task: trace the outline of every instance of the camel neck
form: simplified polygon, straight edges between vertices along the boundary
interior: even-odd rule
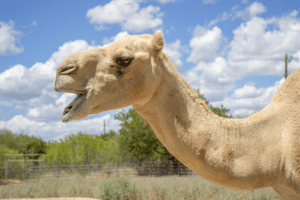
[[[272,124],[274,115],[269,113],[276,113],[271,111],[275,107],[266,108],[255,115],[245,119],[226,119],[218,116],[211,112],[203,100],[199,99],[197,94],[179,74],[167,59],[162,56],[157,62],[164,72],[159,88],[148,103],[142,107],[134,107],[137,113],[141,115],[150,125],[154,131],[157,137],[168,150],[173,155],[180,161],[196,173],[209,181],[225,186],[232,185],[228,188],[237,189],[249,188],[242,180],[251,173],[244,170],[243,165],[252,165],[249,169],[254,170],[258,166],[259,158],[265,155],[272,155],[280,157],[279,153],[280,147],[277,152],[265,145],[272,141],[272,145],[281,145],[278,143],[280,135],[267,136],[267,130],[272,125],[275,130],[278,124]],[[265,174],[257,174],[271,180],[270,175],[266,167]],[[228,184],[228,180],[232,180],[232,184]],[[265,184],[270,183],[266,180]]]

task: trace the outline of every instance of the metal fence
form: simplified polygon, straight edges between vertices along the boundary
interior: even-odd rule
[[[185,166],[180,163],[174,165],[171,161],[162,161],[158,162],[154,161],[149,161],[142,164],[133,163],[115,164],[79,165],[65,165],[43,166],[27,166],[26,168],[18,167],[0,167],[0,178],[11,179],[17,179],[24,180],[35,178],[49,178],[72,177],[87,177],[85,176],[94,177],[99,177],[122,176],[153,176],[176,175],[194,175],[194,172],[193,172]]]
[[[42,161],[44,167],[45,163],[45,154],[8,154],[6,155],[5,156],[5,179],[7,180],[8,171],[10,167],[9,168],[9,163],[18,162],[24,162],[24,169],[25,179],[27,176],[27,167],[31,167],[27,165],[30,163],[28,162],[35,162],[38,166],[40,161],[41,163]],[[28,156],[43,156],[43,158],[42,160],[32,159],[27,159]],[[15,160],[9,159],[15,157],[22,157],[25,159],[19,159]]]

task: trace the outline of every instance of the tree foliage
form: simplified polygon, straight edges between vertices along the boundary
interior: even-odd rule
[[[12,150],[8,148],[5,144],[0,144],[0,166],[5,166],[5,155],[10,154],[18,154],[18,151],[16,150]],[[14,163],[10,163],[9,166],[15,166],[13,167],[19,166],[23,166],[25,165],[21,162],[16,162]],[[2,178],[4,177],[1,177],[1,173],[0,176],[0,178]]]
[[[96,156],[97,154],[98,163],[105,163],[103,162],[116,163],[116,154],[119,147],[117,142],[115,132],[111,131],[108,134],[102,135],[85,134],[79,131],[76,135],[72,133],[71,135],[66,136],[64,140],[60,139],[60,143],[56,142],[48,144],[46,156],[46,160],[48,165],[60,165],[64,164],[67,165],[89,164],[96,163]]]
[[[30,136],[22,134],[16,134],[11,132],[10,130],[5,129],[0,131],[0,145],[5,145],[7,148],[16,152],[16,154],[25,154],[25,153],[27,149],[27,154],[45,154],[46,152],[46,142],[44,142],[41,138],[37,138],[33,136]],[[41,156],[28,156],[28,159],[37,159]],[[38,165],[37,161],[32,163],[37,166]]]
[[[12,133],[10,130],[5,129],[0,131],[0,166],[4,166],[5,164],[4,156],[6,154],[25,154],[25,149],[27,149],[27,154],[45,154],[46,161],[46,165],[51,165],[64,164],[69,165],[95,163],[96,161],[96,153],[98,156],[98,163],[103,163],[105,162],[116,163],[116,154],[118,153],[119,145],[117,141],[118,134],[112,130],[105,134],[101,135],[84,134],[80,132],[66,136],[64,140],[60,139],[60,142],[45,142],[40,138],[36,138],[33,136]],[[28,156],[27,159],[43,159],[45,156]],[[39,163],[34,161],[26,163],[29,164],[39,165]],[[17,162],[24,165],[22,162]]]
[[[123,146],[125,151],[124,152],[128,153],[138,159],[139,163],[146,159],[149,160],[165,160],[168,155],[169,154],[167,150],[156,137],[153,131],[150,131],[148,128],[149,125],[145,126],[143,121],[141,117],[137,114],[133,107],[127,113],[123,110],[115,116],[115,119],[122,121],[120,124],[121,128],[119,131],[121,139],[121,146]]]
[[[104,133],[99,136],[101,138],[106,141],[108,141],[110,139],[116,139],[118,135],[115,131],[111,130],[107,133]]]

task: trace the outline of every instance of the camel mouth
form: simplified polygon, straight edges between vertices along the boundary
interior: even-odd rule
[[[83,94],[77,94],[76,98],[64,109],[61,117],[61,121],[64,122],[69,122],[71,117],[72,117],[85,100],[87,95],[87,93]]]

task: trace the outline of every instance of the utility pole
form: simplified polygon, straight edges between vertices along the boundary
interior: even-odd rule
[[[291,62],[292,58],[291,55],[289,59],[287,53],[285,55],[285,76],[284,74],[285,79],[286,79],[288,75],[287,68],[288,62]]]
[[[104,135],[105,133],[105,118],[104,120]]]
[[[285,76],[284,74],[286,80],[287,77],[287,63],[288,57],[286,53],[285,56]]]

